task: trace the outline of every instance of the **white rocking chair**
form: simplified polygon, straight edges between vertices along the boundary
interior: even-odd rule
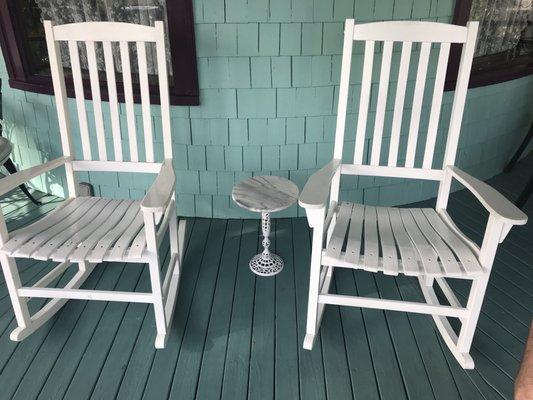
[[[346,21],[333,160],[309,178],[298,202],[305,210],[313,232],[306,336],[302,347],[311,350],[320,324],[325,304],[331,304],[431,314],[448,347],[463,368],[472,369],[474,364],[469,352],[497,247],[504,239],[513,225],[526,224],[527,216],[492,188],[454,166],[462,118],[478,28],[478,22],[469,22],[466,27],[426,22],[379,22],[356,25],[352,19]],[[439,182],[436,210],[366,206],[338,201],[341,174],[433,180]],[[426,303],[348,296],[328,293],[334,267],[353,268],[393,275],[402,274],[418,277]],[[490,213],[482,245],[478,247],[457,228],[446,211],[453,177],[472,192]],[[353,164],[342,164],[344,136],[353,44],[354,40],[365,41],[364,60]],[[433,159],[448,57],[451,43],[463,44],[461,59],[448,132],[447,143],[442,168],[433,168]],[[439,54],[429,120],[421,165],[415,160],[422,103],[430,48],[440,42]],[[404,165],[400,166],[398,156],[407,77],[413,42],[420,42],[420,52]],[[380,160],[393,42],[402,42],[402,46],[389,147],[385,165]],[[375,42],[383,42],[383,46],[375,121],[367,165],[363,164],[366,125],[368,113]],[[462,307],[447,283],[446,278],[468,279],[473,281],[466,307]],[[440,287],[450,305],[440,305],[433,288],[434,280]],[[447,317],[458,317],[462,324],[458,336],[452,328]]]
[[[163,22],[157,21],[153,27],[124,23],[102,22],[87,22],[55,26],[49,21],[44,21],[45,30],[64,156],[4,178],[0,182],[0,194],[4,194],[26,181],[60,166],[65,166],[69,198],[48,215],[24,228],[8,233],[4,219],[0,213],[0,259],[18,326],[10,335],[11,340],[20,341],[44,324],[70,299],[134,302],[153,304],[157,331],[155,348],[165,348],[168,329],[172,320],[179,280],[185,222],[181,220],[178,228],[175,201],[175,177],[172,164],[172,152],[166,58]],[[78,197],[75,173],[80,171],[134,172],[158,174],[142,201],[112,199],[97,197]],[[145,293],[78,289],[98,264],[104,261],[148,263],[152,291]],[[160,95],[164,160],[161,164],[154,161],[153,135],[148,82],[146,50],[147,43],[155,43]],[[59,42],[68,42],[83,154],[78,160],[74,155],[61,52]],[[129,48],[128,42],[135,43],[137,52],[145,153],[145,162],[139,161],[136,132]],[[112,42],[119,42],[129,144],[129,161],[124,160],[122,145],[114,61]],[[102,42],[110,109],[113,157],[107,153],[95,43]],[[22,286],[16,264],[17,257],[57,261],[58,265],[31,287]],[[96,132],[89,134],[78,45],[83,43],[86,49]],[[162,283],[159,247],[168,228],[170,239],[170,259],[165,278]],[[77,264],[79,269],[64,288],[48,288],[71,264]],[[49,302],[31,317],[26,303],[29,298],[52,298]],[[96,136],[98,157],[93,158],[90,140]]]

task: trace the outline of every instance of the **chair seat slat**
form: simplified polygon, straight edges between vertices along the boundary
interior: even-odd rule
[[[131,260],[136,260],[141,258],[143,254],[144,250],[146,246],[146,235],[145,230],[143,227],[137,234],[133,240],[131,244],[130,248],[126,257]]]
[[[328,244],[328,248],[327,252],[328,256],[336,258],[340,256],[345,239],[352,210],[352,203],[342,203],[338,212],[335,225],[330,239]]]
[[[446,273],[457,275],[461,275],[461,270],[459,265],[457,262],[453,253],[440,237],[427,220],[422,210],[420,209],[410,209],[411,213],[420,229],[437,253]]]
[[[93,219],[82,228],[78,230],[71,236],[59,247],[48,256],[55,261],[65,261],[69,258],[70,254],[86,241],[93,233],[106,226],[109,220],[114,218],[119,214],[115,211],[120,204],[122,200],[112,200],[105,205],[99,212],[94,219]]]
[[[0,250],[4,253],[21,257],[30,257],[41,260],[51,259],[55,261],[61,261],[81,262],[86,260],[90,262],[101,262],[107,259],[117,260],[128,254],[127,259],[144,260],[146,245],[146,239],[143,227],[143,219],[139,201],[127,200],[117,200],[95,197],[80,197],[74,199],[64,207],[59,207],[46,217],[46,223],[40,220],[29,226],[19,235],[14,237],[8,249],[4,248]],[[130,245],[135,247],[127,253]],[[107,252],[115,245],[113,252]]]
[[[135,218],[132,222],[124,231],[119,238],[110,249],[107,255],[110,259],[120,259],[124,258],[124,255],[128,249],[132,241],[136,236],[137,234],[142,228],[144,224],[143,215],[139,208],[139,211]]]
[[[389,215],[386,208],[382,207],[376,207],[377,213],[379,231],[379,235],[382,252],[383,268],[384,274],[391,275],[398,275],[398,256],[389,218]]]
[[[362,238],[362,233],[364,217],[364,206],[358,204],[354,204],[352,210],[351,217],[350,226],[348,234],[348,239],[346,248],[345,259],[346,262],[354,264],[360,262],[360,254]]]
[[[107,232],[98,242],[87,256],[87,260],[91,262],[102,262],[108,250],[112,247],[115,242],[133,222],[136,219],[142,220],[142,214],[138,202],[130,202],[128,205],[128,209],[118,224],[112,229]],[[72,261],[76,261],[73,257]]]
[[[364,217],[364,256],[363,254],[364,268],[367,270],[375,272],[378,270],[379,262],[379,242],[377,228],[376,208],[372,206],[365,206]]]
[[[50,238],[65,229],[66,229],[85,213],[87,209],[99,201],[97,198],[89,198],[89,200],[77,205],[75,210],[72,213],[64,215],[63,213],[54,213],[54,219],[50,218],[48,221],[46,229],[43,229],[30,237],[28,237],[25,243],[13,251],[10,255],[22,257],[29,257],[31,253]],[[34,228],[30,225],[29,230]]]
[[[10,254],[32,237],[56,224],[58,221],[57,210],[58,212],[61,208],[66,216],[67,216],[75,210],[80,204],[79,202],[73,202],[72,199],[67,199],[57,207],[53,212],[49,213],[35,223],[24,227],[10,233],[10,240],[0,249],[7,254]]]
[[[85,212],[75,221],[66,228],[47,238],[47,241],[40,246],[31,253],[30,257],[40,260],[45,260],[49,258],[54,251],[64,243],[70,240],[73,236],[77,234],[87,226],[95,222],[104,209],[111,200],[109,199],[100,199],[100,201],[96,202],[93,206],[85,210]]]
[[[116,208],[111,216],[105,220],[105,222],[98,227],[91,235],[82,241],[79,245],[68,257],[70,261],[82,261],[86,259],[87,254],[92,251],[97,243],[123,219],[132,201],[122,200]]]
[[[425,275],[440,275],[442,272],[438,263],[437,255],[434,249],[428,242],[417,225],[409,209],[401,209],[400,214],[405,228],[418,251],[423,269]]]
[[[413,246],[413,244],[406,231],[400,215],[399,209],[391,207],[387,209],[391,224],[393,233],[401,255],[403,273],[408,276],[418,276],[420,271],[418,264],[419,257],[416,250]]]
[[[449,228],[446,225],[437,213],[432,209],[423,209],[424,214],[433,227],[438,233],[440,236],[456,254],[460,261],[462,266],[467,274],[475,274],[484,271],[479,263],[477,258],[469,247]]]
[[[473,253],[459,237],[444,223],[433,209],[382,207],[365,206],[360,204],[343,202],[336,213],[337,223],[334,228],[338,231],[333,233],[323,252],[323,263],[327,265],[364,269],[374,272],[379,271],[389,275],[396,275],[400,273],[410,276],[449,277],[469,279],[474,276],[478,276],[484,272]],[[362,234],[365,236],[362,254],[361,253]],[[346,242],[346,249],[342,251],[343,243]],[[458,253],[456,258],[453,252]]]

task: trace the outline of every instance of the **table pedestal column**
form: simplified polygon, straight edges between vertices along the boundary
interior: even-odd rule
[[[270,216],[268,212],[264,212],[262,215],[262,228],[263,240],[262,242],[264,249],[262,253],[258,254],[251,259],[249,265],[250,269],[255,273],[262,276],[270,276],[275,275],[283,269],[283,260],[278,255],[271,253],[269,249],[270,243],[269,237],[270,233]]]

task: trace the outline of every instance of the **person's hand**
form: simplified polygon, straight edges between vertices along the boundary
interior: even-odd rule
[[[533,323],[530,327],[529,335],[519,372],[515,381],[514,390],[514,400],[533,400]]]

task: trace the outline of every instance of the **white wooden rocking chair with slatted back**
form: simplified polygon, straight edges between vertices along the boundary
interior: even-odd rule
[[[54,26],[51,21],[44,21],[45,30],[58,116],[63,153],[62,157],[14,174],[0,181],[0,195],[5,193],[30,179],[61,166],[65,168],[69,197],[52,212],[38,221],[9,234],[2,214],[0,218],[0,258],[18,326],[11,334],[11,340],[22,340],[45,323],[70,299],[134,302],[153,304],[157,331],[155,348],[164,348],[172,317],[178,288],[185,221],[177,222],[175,199],[175,177],[172,165],[172,151],[166,59],[163,22],[157,20],[154,27],[126,23],[106,22],[86,22]],[[142,201],[112,199],[100,197],[78,197],[76,171],[99,171],[145,173],[156,174],[156,178]],[[79,289],[97,264],[106,261],[148,263],[152,292],[127,292]],[[146,48],[150,42],[155,44],[160,98],[164,162],[155,162],[147,67]],[[74,155],[61,52],[60,42],[68,42],[83,154],[77,159]],[[135,121],[129,43],[136,45],[144,138],[145,160],[140,162]],[[21,257],[56,261],[58,265],[31,287],[22,286],[15,259]],[[109,98],[113,158],[107,151],[96,53],[100,42],[103,48],[104,62]],[[129,145],[129,160],[124,156],[121,131],[127,129],[120,124],[114,61],[113,46],[119,46],[121,62]],[[86,48],[95,127],[95,132],[90,134],[85,106],[84,91],[78,45]],[[159,247],[168,229],[170,240],[170,259],[165,277],[162,283]],[[70,266],[77,264],[78,270],[64,288],[47,288]],[[35,315],[29,315],[28,298],[52,298]],[[95,136],[97,141],[91,148],[91,140]],[[96,147],[98,151],[96,157],[92,151]]]
[[[474,368],[469,352],[497,247],[504,239],[512,226],[526,223],[527,216],[492,188],[454,166],[462,118],[478,28],[478,22],[469,22],[466,27],[439,23],[406,21],[365,23],[356,25],[350,18],[345,27],[334,154],[332,161],[311,176],[300,196],[299,204],[305,208],[309,224],[313,229],[307,323],[304,348],[311,349],[320,324],[325,305],[330,304],[431,314],[448,347],[463,368]],[[436,209],[376,207],[338,201],[341,174],[432,180],[439,182]],[[328,293],[334,267],[352,268],[392,275],[402,274],[418,277],[426,303],[349,296]],[[457,228],[446,211],[453,177],[472,192],[490,213],[481,248],[470,240]],[[363,70],[353,163],[342,164],[343,147],[353,45],[354,41],[365,41]],[[451,113],[443,166],[436,168],[432,167],[448,57],[451,43],[462,43],[462,53]],[[440,45],[428,127],[420,166],[415,160],[422,103],[431,46]],[[413,97],[404,166],[399,163],[400,132],[412,45],[420,42],[420,52]],[[388,153],[380,162],[393,42],[402,43]],[[363,163],[366,125],[368,113],[375,45],[383,43],[376,111],[368,165]],[[472,286],[466,307],[462,307],[445,278],[472,279]],[[450,304],[441,306],[433,288],[435,280]],[[458,335],[451,326],[447,317],[458,317],[462,324]]]

